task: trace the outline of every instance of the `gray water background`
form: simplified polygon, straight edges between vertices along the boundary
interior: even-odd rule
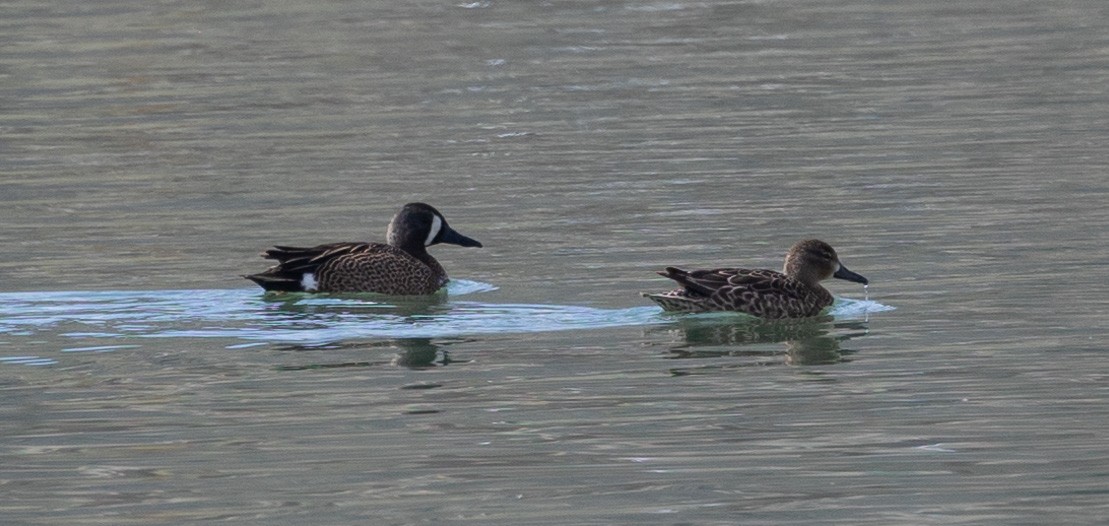
[[[1109,323],[1106,276],[1109,253],[1109,4],[1099,1],[752,1],[734,2],[134,2],[4,2],[0,24],[0,517],[4,524],[814,524],[1096,524],[1109,518]],[[238,276],[265,267],[257,254],[268,245],[379,239],[397,207],[415,199],[435,204],[457,230],[483,241],[484,249],[434,248],[460,289],[429,304],[380,306],[362,299],[270,301]],[[732,319],[660,316],[637,292],[669,287],[654,271],[665,265],[778,267],[786,247],[805,236],[830,241],[851,269],[870,277],[869,300],[896,310],[857,312],[798,326],[762,326]],[[865,299],[857,284],[828,284],[846,302]]]

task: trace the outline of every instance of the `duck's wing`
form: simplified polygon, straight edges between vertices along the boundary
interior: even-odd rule
[[[308,247],[276,246],[262,253],[262,258],[277,260],[278,264],[274,267],[289,271],[311,272],[328,262],[339,257],[361,254],[366,254],[380,251],[381,244],[374,243],[340,242]]]
[[[722,290],[738,288],[756,288],[761,289],[774,282],[776,277],[787,278],[782,274],[771,270],[755,269],[729,268],[686,270],[675,267],[667,267],[659,274],[675,281],[693,294],[710,297]]]
[[[391,246],[377,243],[351,242],[340,242],[308,247],[276,246],[262,253],[263,258],[276,260],[277,264],[262,272],[244,277],[253,281],[267,290],[292,292],[320,290],[321,271],[327,272],[328,268],[359,266],[359,262],[366,262],[394,252],[404,252]]]

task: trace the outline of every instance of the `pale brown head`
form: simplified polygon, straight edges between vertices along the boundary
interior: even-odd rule
[[[839,260],[835,250],[828,244],[819,240],[811,239],[798,242],[790,248],[786,256],[783,269],[783,273],[806,284],[815,286],[821,281],[833,277],[863,284],[868,284],[868,279],[847,269]]]

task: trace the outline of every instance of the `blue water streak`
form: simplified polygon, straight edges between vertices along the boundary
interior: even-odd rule
[[[87,345],[65,349],[70,352],[103,352],[121,348],[116,342],[136,343],[136,338],[224,338],[257,342],[324,343],[356,338],[426,338],[497,334],[512,334],[667,324],[675,319],[654,305],[614,309],[545,304],[493,304],[470,300],[466,296],[497,290],[493,285],[467,280],[454,280],[446,293],[416,298],[400,298],[375,295],[265,295],[254,289],[12,293],[0,294],[0,334],[12,337],[48,333],[74,339],[103,339],[111,345]],[[839,299],[831,312],[834,317],[856,318],[890,308],[876,302]]]

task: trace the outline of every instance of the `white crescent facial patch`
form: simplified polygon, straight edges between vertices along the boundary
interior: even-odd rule
[[[430,246],[438,235],[442,227],[442,221],[438,215],[433,216],[433,222],[427,238],[425,241],[425,246]]]

